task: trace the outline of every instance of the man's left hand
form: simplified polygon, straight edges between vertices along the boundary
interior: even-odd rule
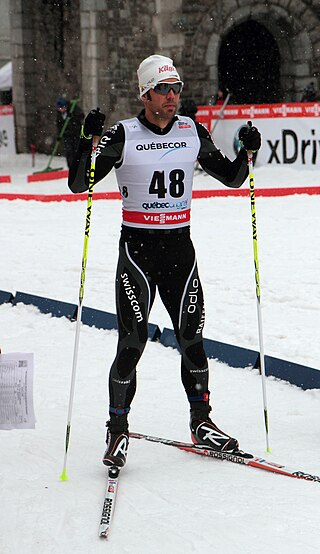
[[[240,129],[239,134],[239,140],[242,148],[246,150],[250,150],[254,152],[260,149],[261,145],[261,135],[256,127],[249,126],[245,126]]]

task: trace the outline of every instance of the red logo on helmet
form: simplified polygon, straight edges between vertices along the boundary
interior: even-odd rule
[[[168,71],[175,71],[175,68],[173,66],[165,65],[163,66],[158,68],[159,73],[165,72]]]

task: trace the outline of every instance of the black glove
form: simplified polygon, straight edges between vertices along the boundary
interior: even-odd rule
[[[247,126],[242,127],[239,132],[239,140],[242,148],[246,150],[250,150],[254,152],[260,149],[261,145],[261,135],[257,128],[252,126],[252,122],[249,121]]]
[[[88,115],[86,116],[83,129],[83,133],[86,138],[90,138],[93,136],[101,136],[102,134],[105,118],[105,114],[101,113],[99,108],[90,111]]]

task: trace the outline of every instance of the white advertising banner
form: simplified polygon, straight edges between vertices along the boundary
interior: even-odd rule
[[[320,165],[320,103],[294,103],[290,104],[244,105],[227,106],[222,114],[220,106],[199,106],[197,114],[197,120],[204,124],[210,131],[215,127],[212,134],[216,146],[221,149],[224,154],[233,159],[239,148],[238,133],[240,128],[250,120],[260,130],[262,137],[262,145],[257,157],[256,166],[263,166],[267,165],[275,167],[281,165],[296,168],[319,169]]]
[[[15,140],[14,117],[13,105],[1,105],[0,108],[0,157],[9,154],[15,154],[16,152]]]

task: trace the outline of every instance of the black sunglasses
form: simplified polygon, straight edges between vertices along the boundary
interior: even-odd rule
[[[173,83],[167,82],[161,82],[156,85],[153,89],[157,94],[166,95],[172,90],[174,94],[180,94],[183,88],[183,82],[179,81],[177,82],[171,82]]]

